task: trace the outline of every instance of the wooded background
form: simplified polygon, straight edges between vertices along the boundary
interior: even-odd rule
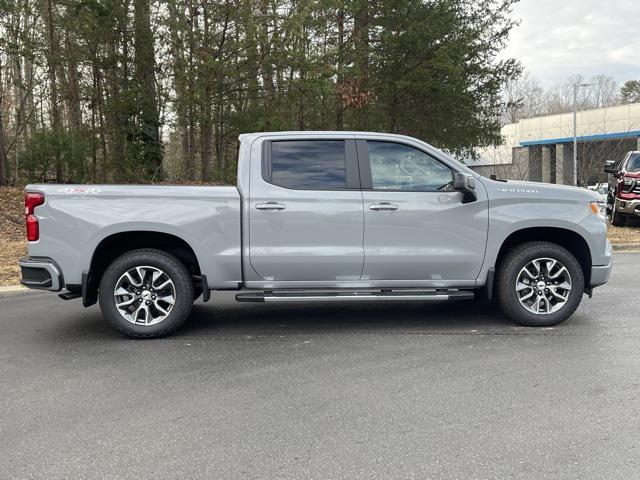
[[[515,59],[498,59],[514,21],[509,17],[514,0],[224,0],[0,0],[0,184],[20,184],[27,181],[110,182],[187,181],[228,182],[234,179],[238,133],[273,130],[370,130],[410,134],[457,153],[499,141],[500,116],[504,106],[501,89],[521,71]]]

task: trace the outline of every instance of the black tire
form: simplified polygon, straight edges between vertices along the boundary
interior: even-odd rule
[[[615,200],[611,209],[610,220],[611,225],[619,227],[622,227],[626,225],[626,217],[618,212],[615,206]]]
[[[574,255],[564,248],[554,243],[539,241],[535,241],[516,246],[505,255],[498,267],[496,278],[496,298],[503,311],[514,321],[525,326],[539,327],[557,325],[571,316],[580,304],[584,291],[584,275],[581,267]],[[516,281],[521,270],[530,262],[539,258],[548,258],[557,260],[566,267],[571,279],[571,290],[565,303],[560,309],[554,312],[537,314],[529,311],[520,303],[516,289]]]
[[[119,331],[132,338],[157,338],[169,335],[182,326],[191,312],[194,296],[194,287],[191,275],[183,263],[174,256],[166,252],[155,249],[139,249],[124,254],[111,263],[102,276],[99,289],[99,303],[104,316],[109,323]],[[138,266],[147,266],[160,269],[173,283],[175,294],[175,302],[164,319],[153,325],[144,325],[131,323],[121,315],[116,305],[114,294],[115,287],[120,277],[133,268]]]

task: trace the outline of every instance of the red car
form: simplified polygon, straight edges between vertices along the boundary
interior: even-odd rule
[[[625,157],[623,161],[616,165],[615,161],[606,161],[604,172],[610,174],[609,191],[607,199],[607,212],[609,216],[611,224],[615,226],[625,226],[627,217],[634,216],[640,216],[640,151],[631,151]]]

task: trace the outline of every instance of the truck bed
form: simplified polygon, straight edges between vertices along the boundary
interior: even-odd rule
[[[224,289],[237,287],[241,279],[241,201],[237,188],[232,186],[98,185],[69,185],[33,184],[26,187],[26,192],[40,192],[45,194],[45,203],[35,209],[39,220],[40,240],[28,244],[29,257],[46,257],[53,256],[65,275],[64,284],[80,285],[82,272],[89,269],[93,254],[99,244],[112,236],[125,232],[158,232],[183,239],[191,248],[199,260],[201,273],[205,274],[210,288]]]

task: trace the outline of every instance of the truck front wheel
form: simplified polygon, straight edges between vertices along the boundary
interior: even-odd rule
[[[625,216],[617,211],[615,200],[611,208],[610,221],[610,222],[613,226],[617,226],[622,227],[626,225],[626,220]]]
[[[504,312],[517,323],[527,326],[549,326],[558,324],[571,316],[579,305],[584,291],[584,276],[579,262],[568,250],[556,244],[548,242],[536,241],[520,245],[509,251],[500,263],[497,274],[496,295],[499,303]]]
[[[126,253],[115,260],[109,265],[101,279],[99,290],[99,303],[104,316],[114,327],[131,338],[156,338],[171,334],[183,324],[191,311],[194,295],[193,281],[186,267],[174,256],[158,249],[140,249]]]

